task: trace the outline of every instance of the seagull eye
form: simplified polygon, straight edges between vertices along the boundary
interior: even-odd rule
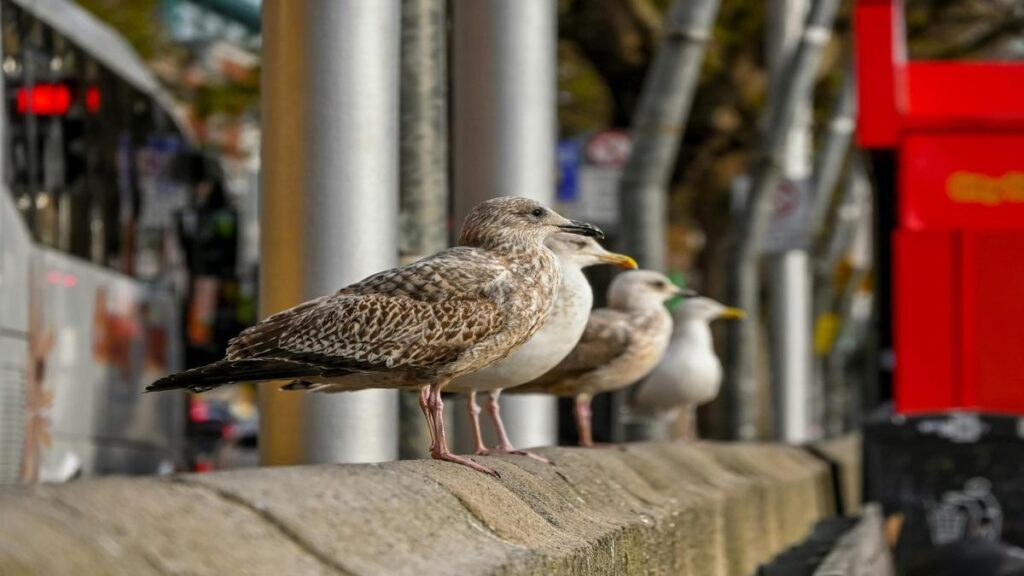
[[[546,214],[546,210],[543,208],[537,207],[539,208],[536,208],[531,211],[531,215],[536,218],[538,218],[542,217]]]
[[[662,290],[666,286],[664,282],[659,280],[660,281],[654,281],[649,284],[654,288],[658,290]]]

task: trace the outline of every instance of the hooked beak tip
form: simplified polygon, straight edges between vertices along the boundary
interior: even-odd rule
[[[578,235],[600,239],[604,239],[605,236],[602,230],[591,224],[585,222],[574,220],[570,220],[569,223],[558,226],[559,229],[565,232]]]

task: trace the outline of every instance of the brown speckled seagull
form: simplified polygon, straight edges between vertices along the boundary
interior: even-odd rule
[[[527,341],[543,324],[553,304],[561,275],[555,255],[543,245],[546,238],[558,231],[603,238],[600,229],[585,223],[569,220],[531,199],[506,197],[489,200],[475,207],[467,218],[460,235],[459,245],[405,266],[378,273],[341,290],[272,315],[231,340],[224,360],[163,378],[146,389],[152,391],[184,388],[199,392],[225,384],[248,381],[295,379],[298,388],[355,389],[420,386],[420,403],[432,435],[431,457],[457,463],[497,476],[496,471],[448,451],[443,424],[442,389],[454,379],[500,361]]]
[[[591,314],[582,337],[569,355],[553,369],[532,382],[509,389],[507,393],[541,393],[574,397],[574,412],[581,446],[593,446],[590,403],[594,395],[623,388],[637,382],[658,365],[666,349],[672,332],[672,318],[663,303],[676,296],[692,296],[693,292],[680,289],[661,273],[647,270],[621,272],[608,288],[608,307],[594,310]]]

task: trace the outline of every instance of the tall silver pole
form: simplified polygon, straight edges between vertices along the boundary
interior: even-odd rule
[[[397,264],[398,166],[398,102],[400,0],[306,0],[307,43],[306,140],[302,160],[307,174],[304,240],[307,257],[305,296],[312,299]],[[312,462],[382,461],[397,458],[398,405],[396,392],[375,390],[325,397],[306,396],[306,456]]]
[[[816,326],[829,321],[834,310],[832,304],[839,288],[833,280],[834,272],[829,255],[829,247],[839,232],[845,228],[845,215],[859,212],[859,205],[848,200],[851,177],[847,176],[847,185],[838,185],[849,150],[855,124],[856,94],[852,62],[847,62],[842,85],[831,110],[827,130],[815,161],[813,173],[813,207],[810,227],[812,243],[811,251],[813,312]],[[820,409],[823,433],[827,436],[837,434],[842,427],[843,408],[848,405],[845,396],[846,386],[837,380],[831,370],[834,366],[829,361],[833,356],[816,341],[812,376],[815,389],[823,391],[823,400]],[[835,223],[826,229],[825,224],[830,221],[830,214],[835,214]],[[857,161],[855,157],[847,174],[852,174]],[[843,393],[838,399],[833,392],[837,390]],[[840,201],[833,202],[837,197],[842,197]]]
[[[812,242],[820,241],[824,232],[822,228],[826,221],[833,199],[836,195],[843,166],[848,154],[856,122],[856,81],[852,62],[846,62],[842,85],[830,112],[830,117],[820,152],[816,157],[813,172],[813,197],[810,227]]]
[[[794,249],[774,256],[771,261],[771,287],[773,378],[778,414],[776,432],[779,439],[791,442],[807,441],[811,435],[812,406],[816,400],[811,388],[813,364],[811,350],[812,301],[810,287],[810,269],[807,249]],[[803,29],[808,7],[808,0],[768,0],[770,16],[768,46],[771,74],[777,83],[782,81],[785,64],[795,50]],[[807,182],[811,173],[812,132],[811,93],[799,94],[792,124],[785,139],[780,177],[796,182]],[[776,97],[781,92],[777,84],[772,89]],[[805,196],[802,201],[809,202],[810,198]]]
[[[735,323],[729,329],[730,355],[727,367],[727,389],[732,406],[734,435],[743,439],[755,439],[758,434],[759,410],[759,391],[757,373],[760,282],[758,263],[764,237],[771,217],[772,197],[779,175],[784,170],[786,142],[804,94],[810,93],[823,49],[829,38],[834,17],[839,4],[839,0],[816,0],[811,7],[796,48],[787,59],[770,101],[770,122],[756,159],[747,200],[740,221],[734,227],[734,239],[729,262],[729,301],[747,310],[752,321]]]
[[[653,63],[646,77],[631,131],[635,143],[624,170],[618,198],[621,216],[621,235],[619,245],[622,251],[635,257],[644,268],[662,270],[666,268],[668,205],[668,189],[697,86],[706,48],[720,4],[719,0],[676,0],[670,7],[665,19],[665,30]],[[620,391],[613,394],[613,440],[654,440],[659,432],[659,423],[652,419],[633,418],[628,424],[619,417],[628,401],[629,391]]]
[[[403,263],[411,262],[444,249],[448,243],[448,180],[447,56],[446,45],[447,33],[446,0],[402,0],[401,143],[400,197],[401,201],[401,224],[400,253]],[[402,391],[400,395],[400,458],[427,457],[430,442],[429,433],[419,406],[419,394],[415,391]]]
[[[619,196],[621,216],[621,246],[623,251],[635,257],[644,268],[664,270],[666,265],[666,237],[669,183],[696,89],[705,51],[720,4],[719,0],[677,0],[670,7],[665,20],[666,28],[651,68],[647,75],[631,131],[635,143],[623,173]]]
[[[444,249],[448,243],[448,171],[447,60],[446,45],[447,31],[446,0],[402,0],[401,89],[400,111],[401,123],[401,170],[400,174],[401,224],[400,252],[403,259],[412,261]]]
[[[292,174],[293,179],[265,177],[262,194],[268,202],[265,212],[280,208],[292,216],[288,222],[276,222],[273,215],[266,217],[263,246],[278,254],[265,262],[260,284],[272,301],[278,283],[289,284],[288,273],[300,273],[299,298],[308,299],[325,294],[397,263],[399,0],[270,0],[264,4],[264,19],[272,38],[264,38],[265,87],[287,78],[297,82],[269,87],[274,95],[264,97],[264,111],[273,125],[262,154],[264,169]],[[275,435],[288,434],[298,436],[299,459],[304,462],[382,461],[397,458],[397,395],[392,391],[370,391],[350,394],[302,396],[298,421],[283,430],[272,421],[263,429],[273,445]],[[272,21],[280,15],[288,26]],[[277,269],[289,256],[293,262]],[[282,109],[284,102],[295,107]]]
[[[457,224],[476,203],[495,196],[521,196],[534,198],[549,205],[553,202],[555,185],[556,99],[557,3],[550,0],[454,0],[453,5],[453,100],[455,213]],[[557,439],[556,399],[550,397],[525,395],[502,397],[502,412],[513,442],[522,446],[534,446],[554,443]]]

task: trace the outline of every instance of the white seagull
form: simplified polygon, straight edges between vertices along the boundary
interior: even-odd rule
[[[716,319],[741,319],[745,317],[744,311],[724,305],[706,296],[684,300],[674,314],[674,332],[665,356],[649,377],[639,385],[632,398],[632,410],[635,415],[656,417],[670,419],[678,415],[681,408],[686,412],[688,435],[692,438],[696,436],[696,408],[713,400],[719,393],[722,377],[722,366],[714,350],[710,323]]]
[[[660,361],[668,344],[672,330],[672,318],[663,303],[676,296],[689,296],[693,293],[678,288],[663,274],[647,270],[636,270],[618,274],[609,288],[608,307],[594,310],[591,314],[583,335],[570,354],[552,370],[527,384],[510,389],[508,393],[543,393],[574,398],[574,410],[581,446],[593,446],[591,427],[591,401],[594,395],[623,388],[646,376]]]
[[[592,238],[562,233],[548,238],[545,245],[558,256],[562,277],[555,303],[543,326],[528,342],[499,363],[456,379],[445,390],[468,394],[468,404],[476,454],[484,455],[490,452],[482,440],[479,423],[480,410],[475,398],[477,392],[488,392],[487,410],[498,437],[497,453],[512,453],[529,456],[547,461],[541,457],[513,448],[500,416],[498,400],[502,390],[529,382],[552,369],[570,353],[580,339],[586,327],[593,303],[592,289],[581,269],[598,264],[612,264],[631,269],[637,269],[636,261],[628,256],[607,251]]]

